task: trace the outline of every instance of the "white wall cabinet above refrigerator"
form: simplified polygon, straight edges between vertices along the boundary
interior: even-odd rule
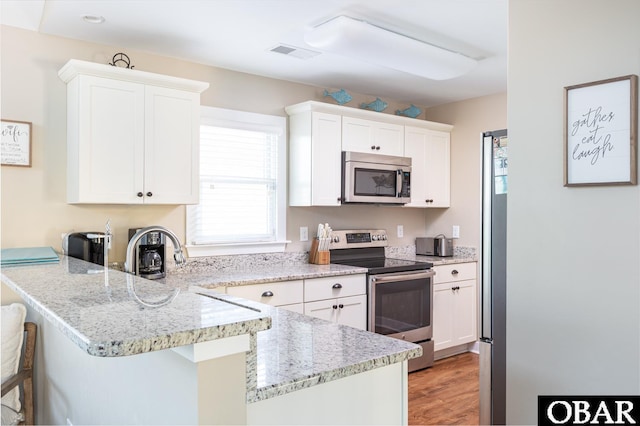
[[[199,188],[199,151],[200,93],[210,86],[206,83],[71,59],[59,72],[59,76],[67,85],[67,203],[132,204],[194,204],[198,202]]]
[[[417,177],[412,178],[412,193],[416,178],[419,186],[415,207],[449,207],[449,134],[454,126],[434,122],[314,101],[308,101],[286,107],[286,111],[289,116],[289,206],[337,206],[341,204],[341,185],[342,151],[351,151],[409,157],[413,158],[412,170],[416,170]],[[412,135],[407,143],[407,132],[415,129],[423,131],[424,140]],[[411,156],[406,152],[408,143]],[[446,181],[441,180],[446,176]]]
[[[412,158],[411,197],[411,202],[404,206],[408,207],[437,207],[441,208],[450,206],[450,133],[409,126],[405,130],[405,156]]]

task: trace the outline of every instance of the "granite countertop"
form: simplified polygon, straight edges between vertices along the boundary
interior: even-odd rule
[[[197,294],[191,286],[154,282],[112,269],[105,275],[100,266],[61,255],[59,263],[2,268],[2,281],[19,294],[25,302],[51,322],[58,329],[88,354],[103,357],[126,356],[260,331],[271,327],[270,316],[254,308],[230,303]]]
[[[247,364],[247,402],[255,402],[419,356],[423,351],[419,345],[360,330],[224,294],[215,291],[210,287],[250,284],[340,275],[365,273],[366,269],[340,265],[314,265],[306,264],[253,268],[248,270],[196,271],[170,274],[164,281],[152,281],[111,269],[106,276],[101,266],[60,255],[60,263],[2,268],[2,281],[15,291],[37,312],[41,314],[88,354],[105,357],[131,355],[244,334],[256,335],[255,360]]]
[[[456,255],[449,257],[428,256],[420,255],[416,255],[415,258],[416,261],[429,262],[433,264],[434,266],[446,264],[452,264],[472,262],[477,262],[477,256],[463,255]]]
[[[267,313],[272,319],[272,328],[257,333],[256,391],[249,397],[247,403],[255,402],[313,386],[420,356],[423,350],[419,345],[315,318],[278,308],[224,294],[212,292],[214,297],[231,301],[238,301]],[[202,289],[203,294],[212,290]]]
[[[179,268],[167,275],[166,281],[181,285],[193,285],[208,288],[214,288],[222,286],[233,286],[285,281],[342,275],[365,274],[368,270],[364,268],[337,264],[321,265],[302,263],[284,265],[260,266],[243,265],[242,269],[238,267],[215,270],[193,270]]]

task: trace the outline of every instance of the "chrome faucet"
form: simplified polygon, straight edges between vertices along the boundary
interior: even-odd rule
[[[181,244],[177,236],[173,232],[166,228],[161,226],[150,226],[138,230],[131,238],[128,244],[126,252],[126,258],[124,267],[124,271],[135,274],[134,266],[134,260],[136,245],[141,238],[148,233],[153,232],[158,232],[166,235],[171,241],[174,247],[174,259],[177,266],[185,265],[186,261],[183,253]]]

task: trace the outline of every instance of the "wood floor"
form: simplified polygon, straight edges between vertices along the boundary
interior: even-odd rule
[[[409,374],[408,425],[479,425],[479,356],[474,353],[468,352],[435,362],[433,367]]]

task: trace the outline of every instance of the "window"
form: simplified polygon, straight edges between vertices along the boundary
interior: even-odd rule
[[[284,251],[286,228],[286,118],[203,106],[200,131],[200,204],[187,207],[187,244],[189,255],[194,257],[221,254],[258,253]]]

